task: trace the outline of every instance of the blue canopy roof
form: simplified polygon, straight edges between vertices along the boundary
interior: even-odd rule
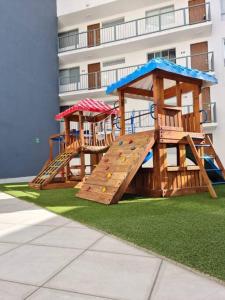
[[[106,92],[106,94],[110,94],[119,88],[123,87],[123,86],[133,82],[135,80],[142,77],[144,75],[148,74],[153,71],[157,69],[184,76],[195,79],[199,79],[202,80],[208,85],[216,84],[217,80],[215,76],[211,75],[208,73],[204,72],[194,69],[192,69],[178,65],[166,59],[160,58],[156,58],[151,60],[143,66],[139,68],[133,72],[107,87]]]

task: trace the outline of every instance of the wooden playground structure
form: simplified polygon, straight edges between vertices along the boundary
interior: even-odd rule
[[[103,102],[82,103],[82,100],[75,106],[56,116],[57,120],[64,119],[65,125],[65,133],[50,137],[50,156],[49,160],[35,179],[30,183],[31,187],[38,189],[74,186],[76,182],[83,180],[82,184],[77,196],[81,198],[105,204],[116,204],[122,197],[126,193],[151,197],[165,197],[197,193],[208,191],[213,199],[217,197],[213,184],[225,183],[225,169],[209,137],[204,134],[202,125],[207,114],[202,108],[201,94],[203,88],[217,83],[216,78],[207,73],[182,67],[164,59],[158,59],[152,60],[142,67],[108,87],[106,93],[118,95],[119,101],[119,117],[117,110],[107,106],[98,110],[98,105],[105,106]],[[125,97],[129,97],[138,103],[142,99],[153,102],[148,116],[154,119],[154,129],[126,135],[125,102]],[[182,109],[184,98],[188,96],[192,101],[193,109],[192,113],[184,113]],[[79,157],[80,164],[73,167],[80,169],[79,176],[73,176],[72,167],[70,163],[74,157]],[[53,139],[58,137],[60,145],[60,153],[53,159]],[[90,174],[84,181],[85,173],[85,154],[90,154]],[[175,152],[175,163],[170,164],[168,152],[172,148]],[[119,121],[120,136],[115,139],[115,125]],[[78,124],[78,129],[71,130],[71,122]],[[152,166],[144,164],[152,158]],[[106,124],[110,125],[110,130],[106,130]]]
[[[152,197],[164,197],[204,192],[208,190],[212,198],[216,198],[217,196],[210,178],[210,173],[215,171],[219,178],[216,183],[225,183],[225,170],[208,136],[204,135],[202,126],[204,112],[201,108],[201,92],[203,87],[217,83],[216,78],[203,72],[182,67],[163,59],[155,59],[107,88],[107,93],[117,94],[119,98],[120,126],[120,137],[115,140],[99,163],[83,185],[77,195],[82,198],[106,204],[118,203],[124,193],[129,193]],[[140,98],[153,102],[151,115],[154,119],[154,129],[149,131],[141,132],[126,136],[125,103],[125,96],[132,98],[138,103]],[[186,114],[182,112],[183,95],[191,95],[193,103],[193,112]],[[171,147],[176,150],[176,165],[168,165],[168,151]],[[143,167],[143,163],[150,150],[153,152],[153,167]],[[205,159],[210,159],[214,167],[209,169],[205,169]],[[187,152],[191,153],[194,164],[188,166],[187,159]]]
[[[64,120],[65,130],[63,133],[51,135],[49,139],[49,150],[50,148],[49,158],[44,165],[41,171],[29,185],[33,188],[38,189],[46,189],[72,187],[83,180],[86,174],[86,169],[90,168],[90,173],[99,162],[102,156],[108,149],[114,138],[114,126],[113,121],[117,113],[117,109],[113,109],[108,105],[104,104],[103,102],[91,99],[86,99],[78,102],[77,104],[56,116],[56,120]],[[57,154],[54,159],[54,144],[58,145]],[[86,154],[90,155],[89,164],[86,164],[85,159]],[[78,171],[78,174],[74,174],[74,171]],[[71,129],[72,124],[75,128]],[[76,163],[72,163],[74,159]]]

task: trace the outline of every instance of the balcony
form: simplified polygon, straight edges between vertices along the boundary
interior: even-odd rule
[[[93,93],[88,97],[94,97],[97,93],[99,97],[100,96],[104,95],[104,88],[113,83],[126,76],[138,68],[143,65],[136,65],[127,67],[108,70],[92,73],[86,74],[82,74],[76,77],[61,77],[59,80],[59,88],[60,98],[65,99],[69,96],[81,95],[83,93],[89,94]],[[214,71],[214,56],[213,52],[209,52],[205,53],[201,53],[194,55],[190,56],[178,57],[172,60],[175,63],[186,67],[193,68],[198,68],[205,72]],[[101,95],[98,93],[102,92]]]
[[[177,36],[174,33],[175,29],[181,29],[186,27],[191,29],[193,37],[193,30],[199,30],[196,32],[201,33],[201,24],[211,21],[210,4],[208,3],[187,7],[156,15],[126,22],[118,25],[101,28],[59,37],[58,40],[58,47],[59,55],[64,63],[70,63],[70,61],[62,58],[63,54],[79,53],[82,49],[82,53],[92,50],[96,48],[100,49],[104,45],[110,46],[129,42],[151,37],[158,37],[162,34],[168,34],[168,30],[173,34],[173,38],[177,40]],[[168,41],[168,35],[167,37],[167,43]]]

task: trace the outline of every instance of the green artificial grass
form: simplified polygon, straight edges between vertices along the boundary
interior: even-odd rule
[[[33,190],[25,184],[6,184],[0,186],[0,190],[21,199],[31,202],[63,216],[97,228],[148,249],[198,270],[216,277],[225,281],[225,186],[218,186],[216,189],[219,197],[215,200],[211,199],[208,193],[197,194],[190,196],[176,197],[168,199],[160,199],[138,198],[127,197],[117,205],[107,206],[75,198],[75,189],[47,190],[39,191]]]

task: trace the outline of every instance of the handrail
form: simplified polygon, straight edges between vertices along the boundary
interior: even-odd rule
[[[98,46],[105,43],[112,42],[125,39],[152,33],[183,26],[189,25],[206,22],[211,20],[210,4],[208,1],[207,3],[199,4],[182,8],[177,9],[147,17],[144,17],[132,20],[115,25],[106,27],[102,27],[95,29],[84,31],[77,33],[72,33],[65,36],[58,36],[58,46],[59,52],[64,52],[72,50],[80,49],[89,47],[88,42],[88,35],[92,34],[95,40],[95,44],[92,45],[92,47]],[[116,34],[113,36],[113,40],[106,41],[102,40],[98,40],[97,35],[101,35],[105,31],[113,29],[115,33],[116,31],[115,29],[121,28],[126,30],[126,25],[128,28],[131,24],[135,24],[134,28],[135,28],[134,34],[129,37],[117,37]],[[204,6],[206,10],[206,14],[204,19],[194,22],[190,22],[188,13],[192,7],[193,8],[201,7]],[[161,22],[163,17],[172,13],[175,15],[181,16],[182,20],[182,24],[176,24],[176,22],[167,28],[162,28]],[[147,21],[151,22],[151,20],[155,21],[156,19],[159,20],[159,24],[153,24],[154,26],[159,25],[158,30],[157,28],[152,31],[147,32],[142,28],[139,32],[138,27],[142,22],[145,28]],[[63,47],[59,46],[63,39],[65,40],[74,39],[74,45],[73,45],[75,49],[64,49],[71,46]],[[85,37],[85,41],[79,47],[79,41],[81,37]],[[162,25],[166,25],[171,24],[168,22]],[[124,33],[122,30],[120,33]],[[179,15],[180,11],[182,13]]]

